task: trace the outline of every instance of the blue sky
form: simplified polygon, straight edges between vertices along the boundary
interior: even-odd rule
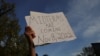
[[[89,44],[96,42],[100,42],[100,21],[99,23],[100,19],[100,0],[7,0],[8,2],[15,3],[16,5],[16,11],[15,11],[17,16],[19,19],[19,24],[21,25],[21,29],[22,28],[20,33],[23,33],[24,31],[24,27],[26,26],[25,17],[27,14],[28,16],[30,11],[35,11],[48,13],[57,12],[62,12],[60,11],[64,12],[65,16],[67,17],[70,24],[77,38],[78,39],[76,39],[72,41],[67,42],[63,42],[51,44],[45,46],[41,46],[36,48],[36,52],[41,56],[44,54],[48,54],[50,56],[74,56],[82,51],[82,48],[88,46],[92,46]]]

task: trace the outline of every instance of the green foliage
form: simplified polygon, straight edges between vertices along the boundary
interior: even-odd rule
[[[92,47],[85,47],[83,48],[81,53],[76,55],[77,56],[95,56],[94,52]]]
[[[28,52],[28,44],[26,39],[24,35],[19,36],[21,35],[19,35],[20,30],[20,26],[18,22],[19,22],[14,12],[15,6],[14,4],[8,3],[3,0],[0,0],[0,56],[27,56]]]

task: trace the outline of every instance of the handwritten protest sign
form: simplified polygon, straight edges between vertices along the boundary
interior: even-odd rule
[[[47,14],[45,13],[33,12],[31,10],[30,15],[31,16],[25,16],[25,17],[27,24],[27,25],[31,26],[33,30],[34,30],[36,34],[36,38],[33,40],[36,46],[37,45],[41,45],[47,43],[52,43],[66,41],[74,40],[76,38],[67,20],[63,13],[62,12]]]

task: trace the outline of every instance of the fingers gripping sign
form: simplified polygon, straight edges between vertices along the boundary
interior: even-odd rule
[[[27,36],[32,38],[33,40],[36,36],[35,37],[35,33],[30,26],[27,26],[25,29],[25,35],[27,35]]]

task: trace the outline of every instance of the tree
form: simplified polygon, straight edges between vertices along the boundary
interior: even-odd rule
[[[14,10],[15,12],[15,4],[8,3],[3,0],[0,0],[0,56],[27,56],[27,51],[28,51],[27,47],[28,49],[27,40],[26,41],[25,36],[23,35],[20,36],[19,34],[20,30],[20,26],[18,22],[19,22],[16,16]]]
[[[79,54],[76,55],[78,56],[95,56],[94,52],[92,47],[85,47],[81,50],[83,51]]]

